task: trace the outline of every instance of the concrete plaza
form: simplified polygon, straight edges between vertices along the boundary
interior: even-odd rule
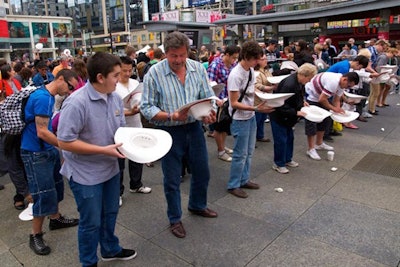
[[[359,130],[344,129],[343,135],[330,144],[335,147],[335,159],[331,162],[326,160],[326,152],[320,152],[322,161],[311,160],[306,155],[306,138],[304,134],[304,122],[297,123],[295,133],[295,159],[301,165],[284,175],[271,169],[273,156],[273,143],[257,143],[251,171],[253,180],[261,185],[261,189],[249,191],[248,199],[239,199],[227,193],[226,188],[231,164],[217,160],[215,140],[207,137],[211,175],[208,199],[210,207],[220,213],[217,219],[202,218],[188,213],[187,206],[190,177],[186,177],[181,186],[183,215],[182,221],[187,232],[186,238],[179,239],[170,234],[163,189],[160,162],[156,162],[154,168],[144,167],[143,182],[154,190],[148,195],[125,192],[124,203],[120,210],[116,231],[122,246],[137,249],[138,255],[136,259],[125,262],[99,262],[99,266],[288,266],[347,266],[356,267],[399,266],[400,252],[400,95],[394,94],[389,96],[389,107],[379,109],[380,113],[365,123],[356,121]],[[19,212],[11,205],[15,189],[6,175],[0,181],[6,188],[0,192],[1,211],[0,228],[0,266],[8,267],[27,266],[79,266],[77,243],[77,228],[49,231],[47,218],[43,229],[47,232],[44,237],[53,252],[47,256],[38,256],[31,251],[28,244],[31,223],[18,220]],[[68,216],[78,216],[72,193],[66,183],[65,199],[61,204],[61,211]],[[267,137],[271,137],[270,124],[265,124]],[[283,188],[282,194],[273,190],[279,187]],[[232,146],[232,138],[228,137],[227,145]],[[336,172],[331,172],[331,167],[338,167]]]

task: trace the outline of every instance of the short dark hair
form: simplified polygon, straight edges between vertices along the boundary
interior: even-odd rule
[[[258,59],[263,55],[263,51],[261,47],[259,46],[258,42],[254,41],[248,41],[244,43],[241,50],[240,55],[241,60],[245,60]]]
[[[35,66],[36,69],[39,70],[45,68],[47,69],[47,64],[43,61],[39,61]]]
[[[17,62],[15,63],[13,68],[16,73],[19,73],[24,66],[22,62]]]
[[[121,56],[120,59],[122,64],[128,65],[132,65],[133,63],[132,59],[130,57],[126,56]]]
[[[226,47],[225,51],[223,52],[226,54],[230,55],[230,56],[237,53],[240,53],[240,49],[241,50],[239,46],[233,45]]]
[[[78,78],[77,74],[73,71],[69,69],[63,69],[61,70],[57,73],[57,74],[55,78],[55,80],[62,76],[63,77],[65,81],[69,81],[73,78],[78,79]]]
[[[97,82],[97,75],[101,73],[104,77],[108,77],[106,76],[113,71],[115,66],[121,66],[121,60],[117,57],[111,54],[103,52],[97,52],[96,54],[90,57],[88,61],[87,66],[89,76],[89,80],[92,84]]]
[[[343,77],[349,78],[348,79],[349,82],[355,82],[353,83],[358,84],[359,82],[359,75],[355,72],[349,72],[344,74],[343,73]]]
[[[355,61],[359,63],[361,65],[362,65],[363,68],[367,68],[368,64],[369,64],[369,60],[366,56],[360,55],[356,57],[353,61]]]

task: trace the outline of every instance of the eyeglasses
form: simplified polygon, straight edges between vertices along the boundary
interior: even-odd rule
[[[67,83],[68,87],[69,90],[72,91],[76,88],[67,81],[64,81]]]

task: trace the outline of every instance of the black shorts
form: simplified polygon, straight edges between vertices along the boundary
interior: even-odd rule
[[[214,125],[214,130],[218,132],[224,132],[228,134],[229,135],[231,134],[230,129],[230,127],[231,123],[224,121],[220,122],[216,122],[212,125]]]
[[[305,133],[307,136],[311,136],[316,135],[317,131],[325,131],[326,128],[330,120],[330,117],[326,117],[322,122],[318,123],[309,121],[310,120],[305,119]],[[317,102],[308,101],[309,104],[317,106],[326,110],[327,109],[323,107]]]

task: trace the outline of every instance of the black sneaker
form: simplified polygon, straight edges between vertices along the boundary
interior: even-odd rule
[[[79,219],[71,219],[60,215],[60,217],[56,219],[50,219],[49,225],[49,229],[51,230],[55,230],[64,228],[71,227],[75,226],[79,224]]]
[[[136,251],[134,250],[126,249],[122,249],[121,252],[120,252],[114,256],[102,256],[102,260],[105,261],[109,261],[120,260],[125,261],[130,260],[136,257],[137,255]]]
[[[43,233],[39,233],[34,235],[32,234],[30,234],[30,241],[29,243],[30,247],[36,254],[41,255],[48,255],[51,251],[50,247],[46,245],[43,239]]]

